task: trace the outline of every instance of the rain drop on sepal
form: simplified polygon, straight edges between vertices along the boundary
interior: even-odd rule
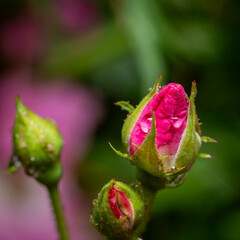
[[[51,120],[40,117],[30,110],[22,103],[19,97],[16,97],[16,113],[14,125],[12,133],[13,145],[13,154],[10,160],[8,171],[13,172],[17,170],[22,165],[27,175],[32,176],[42,183],[49,186],[57,183],[60,179],[62,175],[62,167],[60,161],[60,156],[63,144],[62,137],[55,123]]]
[[[91,216],[91,223],[98,231],[104,235],[109,239],[132,239],[134,232],[141,223],[144,213],[144,203],[138,192],[134,190],[128,185],[113,179],[109,183],[104,186],[98,195],[98,197],[93,203],[94,207],[93,212]]]

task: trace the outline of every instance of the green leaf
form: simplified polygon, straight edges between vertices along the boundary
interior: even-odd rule
[[[207,143],[209,142],[214,143],[218,143],[218,141],[210,137],[206,136],[202,136],[201,138],[202,142]]]
[[[118,101],[120,102],[116,102],[115,105],[119,106],[123,109],[121,110],[125,110],[129,112],[130,113],[132,113],[135,109],[129,102],[123,101]]]

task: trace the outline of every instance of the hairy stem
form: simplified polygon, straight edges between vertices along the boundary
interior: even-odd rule
[[[67,226],[65,220],[63,211],[60,197],[57,185],[55,185],[47,187],[51,201],[52,207],[53,205],[53,210],[55,217],[56,223],[60,238],[60,240],[68,240],[70,239],[68,233]]]
[[[145,212],[143,220],[139,227],[136,229],[135,233],[137,236],[141,236],[145,230],[147,225],[150,218],[150,214],[156,195],[158,191],[164,188],[162,183],[160,179],[151,175],[144,171],[139,168],[137,168],[137,179],[141,184],[141,193],[145,203]]]

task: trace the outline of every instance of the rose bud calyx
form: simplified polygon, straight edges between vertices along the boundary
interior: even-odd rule
[[[132,235],[141,222],[142,217],[144,212],[144,204],[139,194],[126,184],[119,182],[115,180],[111,180],[110,182],[103,187],[97,198],[94,202],[94,208],[93,213],[91,217],[91,222],[94,227],[100,232],[105,235],[110,239],[128,239],[128,237]]]
[[[175,83],[171,83],[165,86],[160,87],[162,75],[158,79],[155,85],[148,95],[140,102],[136,109],[125,106],[129,103],[118,102],[117,105],[121,106],[126,110],[130,109],[129,114],[123,126],[122,133],[122,140],[127,153],[121,153],[114,149],[115,152],[123,157],[130,159],[131,163],[155,177],[159,177],[166,187],[174,187],[182,183],[192,165],[197,157],[201,143],[201,133],[200,126],[196,112],[194,100],[196,96],[197,91],[195,82],[193,81],[190,99],[186,94],[182,85]],[[208,156],[200,153],[200,157],[206,157]],[[212,138],[204,137],[206,141]]]

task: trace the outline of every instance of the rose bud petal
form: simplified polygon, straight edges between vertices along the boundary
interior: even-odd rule
[[[196,92],[196,83],[193,81],[190,99],[186,94],[182,85],[175,83],[171,83],[160,88],[161,75],[158,79],[154,87],[150,92],[140,103],[135,110],[130,107],[126,107],[127,102],[123,102],[116,103],[126,109],[132,109],[129,116],[125,121],[122,131],[122,140],[128,154],[124,154],[114,149],[116,153],[131,160],[131,163],[155,177],[161,178],[160,182],[166,187],[174,187],[182,183],[196,158],[201,144],[200,129],[194,103]]]
[[[91,217],[91,222],[94,227],[100,232],[106,236],[110,239],[129,239],[129,238],[140,224],[144,213],[144,205],[143,201],[137,192],[127,185],[123,183],[119,182],[115,180],[111,180],[108,184],[104,186],[98,196],[97,200],[94,201],[94,208],[93,213]]]
[[[8,171],[13,172],[17,170],[20,165],[23,165],[25,171],[27,175],[32,176],[42,183],[47,185],[56,184],[60,179],[62,174],[62,170],[60,162],[60,155],[62,148],[63,142],[62,137],[56,125],[53,121],[46,119],[40,117],[23,105],[23,104],[18,96],[16,99],[16,116],[14,125],[12,133],[13,135],[13,155],[10,161]]]

